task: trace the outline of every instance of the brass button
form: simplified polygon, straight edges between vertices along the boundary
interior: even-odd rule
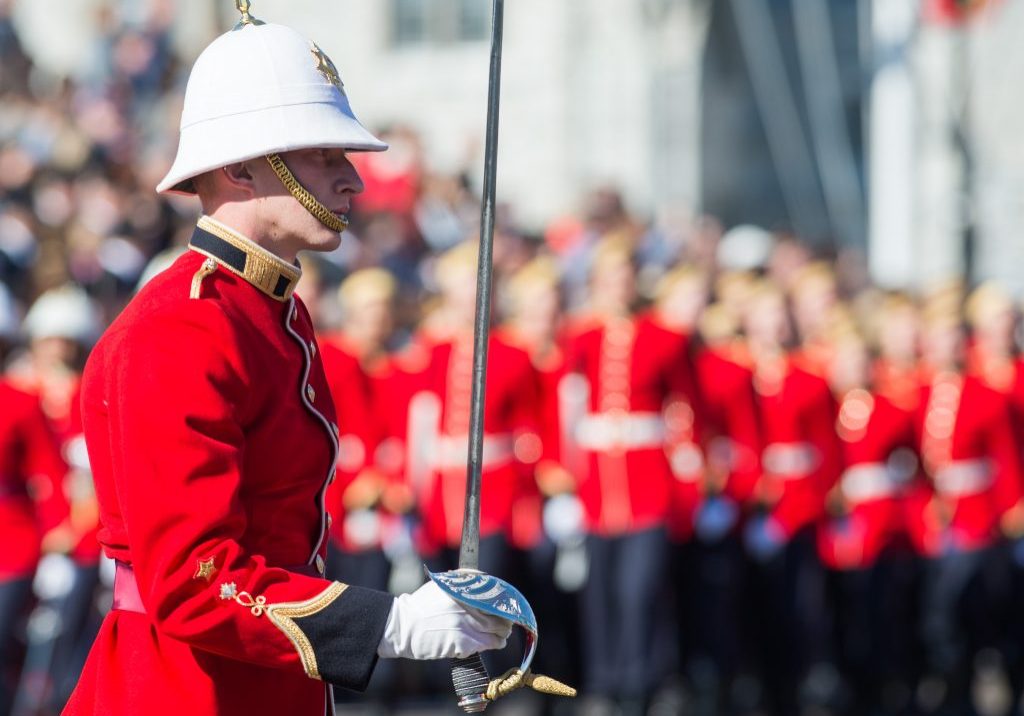
[[[317,571],[322,576],[325,572],[325,564],[323,558],[318,554],[315,561]]]
[[[306,389],[306,393],[308,398],[310,402],[314,402],[316,397],[315,389],[311,385],[307,384]]]
[[[311,340],[309,344],[309,348],[311,357],[315,357],[317,353],[317,346],[315,340]]]
[[[290,319],[293,323],[298,317],[298,313],[297,306],[293,306],[293,308],[291,314]]]
[[[332,527],[333,523],[333,518],[331,514],[327,514],[327,528],[329,529]]]

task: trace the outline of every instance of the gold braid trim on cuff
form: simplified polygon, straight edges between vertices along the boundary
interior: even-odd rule
[[[267,605],[265,610],[269,620],[286,635],[298,651],[306,675],[319,681],[321,678],[312,644],[293,619],[305,617],[318,613],[335,601],[347,588],[346,584],[334,582],[320,594],[307,601]]]
[[[575,689],[549,677],[533,674],[528,670],[524,672],[514,667],[489,683],[485,696],[488,701],[494,701],[522,687],[529,687],[541,693],[557,696],[574,697],[578,694]]]
[[[333,231],[340,233],[347,228],[348,222],[332,212],[319,201],[304,187],[298,181],[277,153],[265,156],[279,179],[297,201],[311,214],[325,226]]]

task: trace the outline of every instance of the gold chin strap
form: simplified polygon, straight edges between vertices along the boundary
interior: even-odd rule
[[[332,212],[319,201],[304,187],[299,182],[285,164],[281,157],[277,154],[271,154],[266,157],[278,178],[296,200],[311,214],[325,226],[333,231],[340,233],[346,229],[348,224],[347,220],[341,218]]]

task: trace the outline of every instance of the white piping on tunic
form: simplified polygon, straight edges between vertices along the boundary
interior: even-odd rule
[[[302,347],[304,359],[304,371],[299,389],[300,397],[304,405],[321,423],[329,435],[333,452],[329,471],[317,498],[321,513],[319,537],[311,555],[307,560],[307,565],[311,565],[318,554],[326,533],[326,521],[327,513],[325,501],[325,494],[335,471],[339,453],[339,446],[338,441],[330,422],[316,409],[308,398],[306,389],[312,364],[312,359],[308,345],[305,341],[291,326],[293,315],[297,317],[297,309],[294,296],[289,298],[288,307],[284,320],[286,330]]]

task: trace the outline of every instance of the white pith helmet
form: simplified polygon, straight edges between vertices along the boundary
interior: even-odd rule
[[[339,148],[364,151],[383,151],[388,146],[363,127],[353,113],[336,68],[320,48],[289,27],[255,22],[244,12],[243,23],[213,41],[196,60],[187,84],[181,121],[178,153],[169,172],[156,188],[161,193],[195,194],[192,178],[211,170],[262,156],[305,148]]]
[[[762,268],[767,264],[775,244],[775,239],[771,232],[758,226],[747,224],[732,227],[722,236],[717,249],[717,261],[723,269],[733,271],[748,271]]]
[[[30,340],[37,340],[56,337],[72,340],[84,346],[91,346],[99,336],[102,328],[99,313],[94,303],[82,289],[70,284],[45,292],[33,303],[24,320],[24,329]]]

